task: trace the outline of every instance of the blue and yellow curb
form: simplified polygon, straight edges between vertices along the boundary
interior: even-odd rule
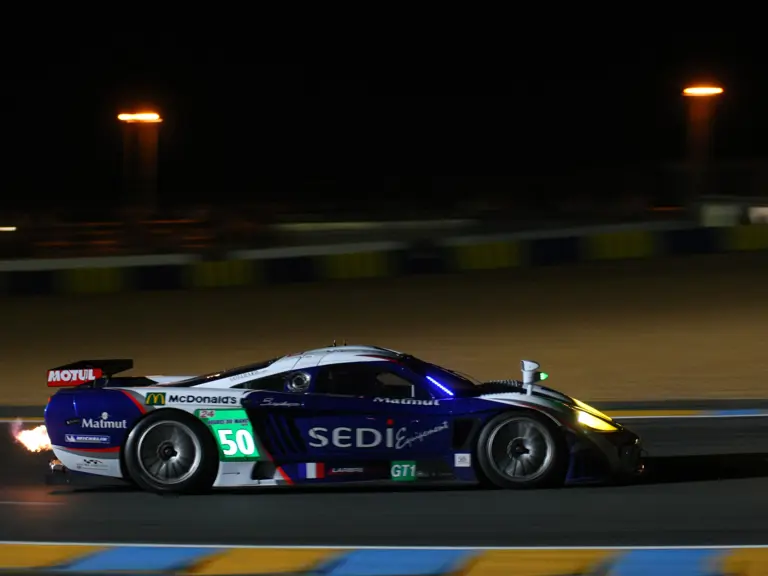
[[[58,571],[72,573],[142,572],[147,573],[228,575],[243,574],[263,575],[267,574],[345,576],[498,576],[510,574],[517,576],[549,576],[603,574],[614,576],[637,576],[651,574],[658,576],[755,576],[768,573],[768,547],[720,548],[550,548],[506,549],[438,548],[363,548],[355,549],[296,547],[276,548],[254,547],[219,547],[124,545],[107,546],[58,544],[6,543],[0,545],[0,570]]]

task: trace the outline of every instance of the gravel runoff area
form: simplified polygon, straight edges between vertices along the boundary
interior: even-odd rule
[[[768,255],[757,253],[624,262],[454,275],[190,292],[126,294],[82,297],[25,297],[0,299],[0,313],[5,327],[0,333],[0,405],[43,405],[49,393],[45,381],[45,369],[80,359],[107,357],[134,357],[137,373],[196,374],[338,342],[375,344],[409,352],[482,378],[519,377],[519,359],[536,359],[550,375],[549,384],[586,400],[753,398],[766,396],[768,377]]]

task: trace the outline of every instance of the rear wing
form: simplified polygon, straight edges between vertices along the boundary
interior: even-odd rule
[[[132,359],[104,359],[102,360],[83,360],[48,370],[47,377],[48,387],[72,387],[90,383],[104,377],[108,378],[116,374],[132,369],[134,364]]]

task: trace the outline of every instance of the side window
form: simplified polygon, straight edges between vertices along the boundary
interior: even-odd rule
[[[417,395],[416,386],[395,368],[394,371],[390,365],[384,366],[375,363],[355,364],[350,363],[327,366],[319,370],[314,389],[316,393],[362,397],[413,398]]]
[[[284,374],[277,374],[245,382],[241,386],[237,386],[253,390],[262,390],[272,392],[281,392],[285,391],[286,375]]]
[[[415,390],[412,383],[396,373],[388,371],[383,371],[376,376],[379,392],[375,395],[386,398],[413,398]]]
[[[340,364],[323,367],[318,373],[314,389],[316,393],[352,396],[367,396],[375,385],[374,374],[364,366],[357,364]]]

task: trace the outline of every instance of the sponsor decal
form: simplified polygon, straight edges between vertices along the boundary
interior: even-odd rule
[[[166,404],[166,393],[162,392],[149,392],[145,397],[145,405],[152,406],[161,406]]]
[[[83,459],[80,463],[76,464],[76,469],[96,469],[107,470],[109,466],[104,462],[100,460],[92,459]]]
[[[338,448],[374,448],[381,445],[399,450],[405,449],[435,434],[449,430],[449,423],[445,421],[430,429],[411,433],[405,426],[396,430],[392,427],[387,427],[383,434],[380,430],[373,428],[357,428],[341,427],[330,430],[324,427],[314,427],[309,430],[309,446],[319,448],[331,445]]]
[[[454,456],[454,467],[461,467],[466,468],[471,467],[471,454],[467,453],[455,453]]]
[[[404,405],[413,405],[436,406],[440,405],[440,400],[427,400],[404,398],[400,399],[394,398],[386,398],[376,397],[372,400],[377,403],[397,404]]]
[[[364,468],[358,467],[353,468],[333,468],[330,470],[330,474],[333,475],[356,474],[364,473]]]
[[[277,401],[276,402],[274,398],[270,397],[268,398],[264,398],[259,406],[289,407],[299,407],[303,405],[297,402]]]
[[[421,442],[426,438],[440,432],[449,430],[449,425],[447,421],[445,421],[439,425],[427,430],[413,433],[409,435],[405,428],[401,428],[396,435],[396,441],[395,448],[398,449],[408,448],[417,442]]]
[[[208,419],[207,424],[219,426],[220,425],[245,425],[249,424],[249,418],[226,418],[218,417],[215,419]],[[199,417],[204,418],[202,415]]]
[[[411,461],[396,461],[392,463],[390,472],[391,480],[396,481],[412,481],[416,480],[416,463]]]
[[[80,418],[73,418],[65,421],[66,426],[67,425],[71,425],[78,424],[82,421],[81,420]]]
[[[180,395],[176,394],[166,396],[169,403],[179,404],[208,404],[231,405],[238,405],[238,398],[234,396],[197,395],[189,394],[184,394]]]
[[[65,441],[69,443],[78,443],[101,444],[109,444],[111,441],[111,437],[102,435],[91,435],[69,434],[65,434]]]
[[[299,465],[299,470],[305,479],[320,479],[325,477],[325,467],[324,463],[305,463]]]
[[[100,419],[96,419],[84,418],[82,421],[82,427],[86,428],[109,429],[127,429],[127,421],[123,420],[117,421],[109,420],[109,414],[106,412],[102,412]]]
[[[97,379],[102,376],[102,370],[98,369],[77,369],[73,370],[48,370],[48,383],[64,383],[73,385],[86,383]]]

